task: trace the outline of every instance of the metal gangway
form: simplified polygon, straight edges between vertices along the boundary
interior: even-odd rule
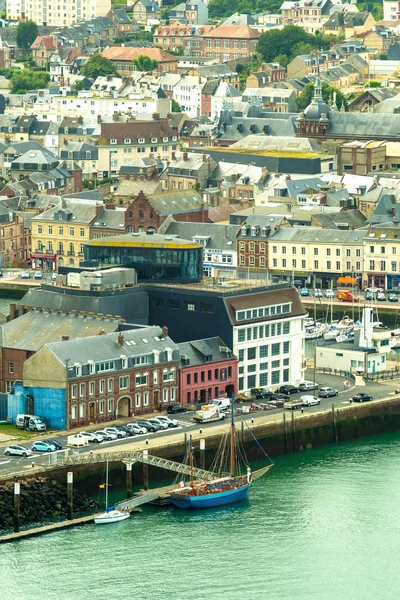
[[[107,460],[112,461],[121,461],[127,464],[133,464],[137,462],[143,463],[172,471],[186,475],[191,475],[190,466],[185,464],[151,455],[146,450],[139,452],[110,452],[106,453],[102,452],[86,452],[78,454],[74,454],[63,457],[63,463],[66,465],[76,465],[107,462]],[[194,477],[198,479],[203,479],[210,480],[219,478],[221,475],[200,468],[194,467],[193,472]]]

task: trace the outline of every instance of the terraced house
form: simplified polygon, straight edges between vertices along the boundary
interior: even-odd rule
[[[50,426],[62,429],[109,421],[122,417],[152,413],[160,407],[165,410],[168,404],[178,399],[178,363],[180,359],[180,350],[169,336],[167,330],[154,326],[116,333],[93,336],[85,338],[45,344],[35,355],[25,361],[23,372],[23,393],[36,399],[35,409],[45,418]]]
[[[194,41],[189,38],[185,38],[184,43],[186,53],[193,56],[217,59],[220,63],[232,60],[237,60],[240,58],[251,58],[255,53],[257,42],[262,33],[248,26],[222,25],[202,35],[202,39]]]

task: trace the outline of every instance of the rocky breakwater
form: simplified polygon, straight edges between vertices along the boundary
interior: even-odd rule
[[[20,482],[20,518],[22,527],[32,523],[38,523],[67,518],[67,496],[66,487],[53,479],[38,476]],[[14,483],[9,481],[0,484],[0,530],[9,529],[13,527],[14,493]],[[74,491],[73,502],[75,515],[94,512],[98,507],[97,502],[80,493]]]

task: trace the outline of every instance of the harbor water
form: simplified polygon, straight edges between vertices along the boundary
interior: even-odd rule
[[[2,577],[2,600],[116,600],[130,598],[145,600],[221,600],[263,599],[280,600],[398,600],[400,585],[398,559],[400,552],[400,435],[396,433],[313,450],[278,458],[274,468],[263,478],[253,483],[248,501],[223,508],[189,512],[170,507],[147,507],[121,523],[100,526],[90,525],[0,546],[0,566]]]

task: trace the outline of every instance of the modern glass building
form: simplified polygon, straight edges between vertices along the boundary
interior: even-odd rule
[[[124,234],[126,235],[111,236],[93,240],[86,244],[84,252],[84,261],[80,262],[81,267],[122,266],[136,269],[139,281],[195,282],[202,280],[203,248],[201,244],[186,240],[156,234],[136,233]]]

